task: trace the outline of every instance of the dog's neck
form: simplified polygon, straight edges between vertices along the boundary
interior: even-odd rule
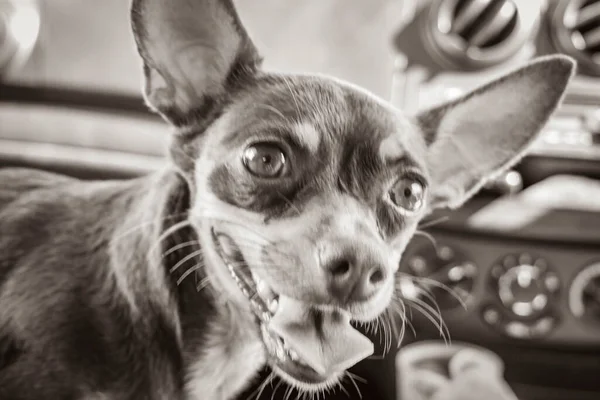
[[[185,179],[174,169],[168,169],[141,179],[128,202],[128,213],[123,223],[122,231],[129,232],[126,236],[120,235],[119,243],[113,248],[113,259],[118,263],[130,263],[134,253],[138,255],[137,262],[144,262],[139,255],[150,255],[149,265],[142,267],[148,270],[158,272],[156,279],[167,283],[168,291],[157,290],[160,294],[151,296],[153,302],[162,297],[161,303],[168,302],[174,315],[164,316],[174,324],[178,333],[185,390],[191,398],[229,398],[242,389],[264,364],[264,352],[253,317],[232,303],[215,288],[208,275],[198,238],[194,228],[186,224],[190,201],[190,189]],[[148,282],[149,290],[153,291],[152,282]]]

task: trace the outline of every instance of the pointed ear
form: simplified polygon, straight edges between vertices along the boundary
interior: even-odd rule
[[[564,92],[575,70],[575,63],[571,58],[564,56],[540,57],[528,65],[488,84],[455,101],[420,114],[417,120],[428,145],[427,162],[432,179],[431,190],[431,204],[433,208],[446,207],[457,208],[473,195],[488,181],[518,162],[562,100]]]
[[[261,61],[256,49],[239,19],[232,0],[133,0],[131,10],[132,27],[139,54],[143,59],[145,79],[145,97],[149,106],[175,125],[180,126],[216,112],[233,92],[253,79]]]

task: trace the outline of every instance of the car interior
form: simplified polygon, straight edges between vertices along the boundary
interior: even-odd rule
[[[238,9],[265,54],[269,68],[328,73],[364,87],[411,114],[451,99],[537,57],[561,52],[576,59],[579,70],[569,87],[564,102],[546,126],[529,154],[514,168],[497,177],[463,207],[430,215],[403,255],[399,273],[409,277],[401,291],[407,305],[407,326],[402,337],[395,338],[391,351],[376,345],[376,355],[351,368],[357,379],[326,398],[408,400],[401,392],[403,372],[402,351],[423,344],[474,346],[491,351],[503,361],[505,378],[520,400],[600,400],[600,0],[306,0],[302,2],[287,0],[235,1]],[[136,55],[128,19],[128,0],[0,0],[0,168],[23,166],[58,172],[82,179],[124,179],[148,173],[164,166],[169,127],[143,103],[140,61]],[[239,398],[282,399],[286,391],[273,384],[257,395],[260,380]]]

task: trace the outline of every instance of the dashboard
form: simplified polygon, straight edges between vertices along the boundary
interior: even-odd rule
[[[498,353],[505,361],[507,378],[521,399],[594,399],[600,396],[600,268],[600,115],[600,0],[432,0],[403,2],[409,11],[403,25],[393,41],[397,53],[394,86],[394,103],[413,113],[451,99],[538,56],[557,53],[567,54],[577,60],[578,70],[562,106],[546,126],[531,152],[518,166],[487,185],[486,189],[459,210],[434,213],[406,250],[401,267],[405,282],[402,286],[407,304],[415,304],[412,316],[413,331],[408,329],[404,344],[429,339],[448,339],[482,345]]]

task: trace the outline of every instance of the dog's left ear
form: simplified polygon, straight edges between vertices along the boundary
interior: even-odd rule
[[[562,100],[565,90],[575,70],[575,63],[571,58],[564,56],[541,57],[532,63],[482,87],[453,102],[422,113],[416,118],[427,143],[427,162],[432,178],[430,208],[446,207],[455,208],[460,206],[490,180],[519,161]]]
[[[139,53],[143,59],[145,79],[145,96],[148,104],[174,125],[179,126],[208,114],[218,112],[229,96],[242,86],[252,80],[261,62],[261,58],[241,22],[231,0],[132,0],[131,19],[133,31]]]

